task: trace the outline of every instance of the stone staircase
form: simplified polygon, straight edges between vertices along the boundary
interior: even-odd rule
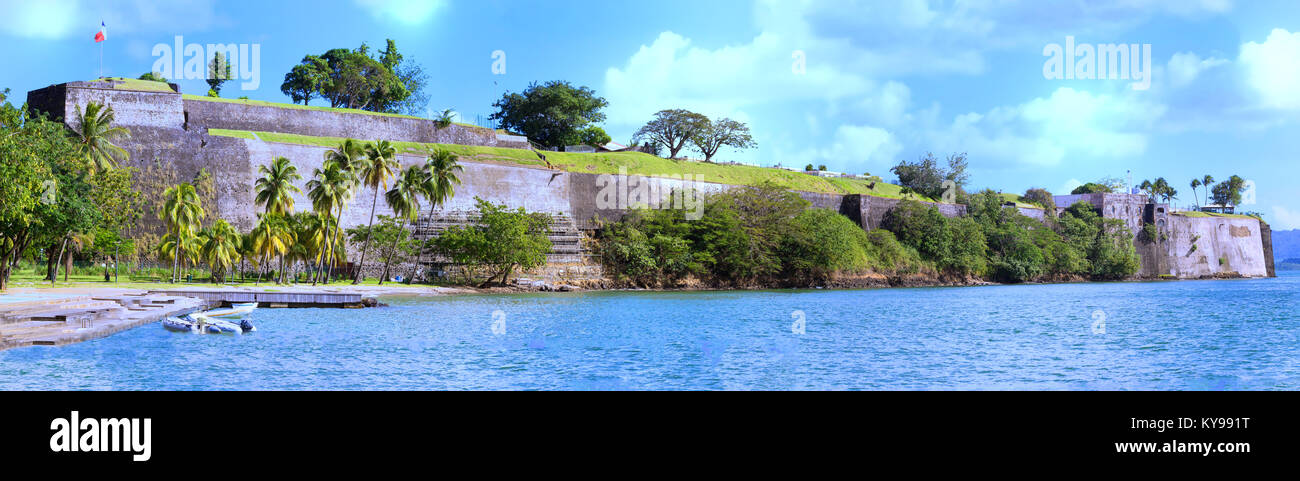
[[[548,234],[553,249],[546,255],[549,264],[560,264],[585,263],[591,257],[582,246],[583,235],[569,215],[558,214],[549,214],[552,220]],[[436,237],[453,226],[464,226],[476,224],[479,217],[477,212],[465,211],[439,212],[436,216],[421,216],[414,227],[413,235],[416,239],[425,240]],[[446,261],[426,255],[424,264],[428,266],[445,262]]]

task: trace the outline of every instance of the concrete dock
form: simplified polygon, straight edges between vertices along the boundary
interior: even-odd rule
[[[168,295],[155,295],[139,293],[116,296],[70,296],[23,302],[0,304],[0,350],[28,346],[58,346],[102,338],[121,331],[156,322],[171,316],[177,316],[203,309],[207,302],[197,298]]]
[[[202,289],[187,289],[183,290],[167,290],[151,291],[150,294],[196,298],[206,301],[211,307],[226,306],[236,303],[257,303],[260,308],[300,308],[311,307],[334,308],[356,308],[365,307],[363,296],[359,293],[308,291],[277,291],[273,292],[256,290]]]

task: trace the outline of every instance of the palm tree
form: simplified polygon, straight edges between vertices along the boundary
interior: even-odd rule
[[[257,180],[254,187],[256,192],[255,205],[264,205],[266,213],[291,214],[294,209],[294,200],[291,193],[302,193],[301,189],[294,185],[294,182],[301,179],[296,167],[286,157],[275,157],[269,167],[264,165],[259,167],[259,173],[262,177]]]
[[[354,139],[346,139],[336,149],[325,152],[325,161],[337,163],[344,172],[354,172],[357,163],[365,156],[366,146]]]
[[[1194,194],[1194,202],[1197,206],[1199,208],[1200,201],[1197,192],[1197,190],[1202,184],[1200,179],[1192,179],[1190,185],[1193,190]]]
[[[1207,174],[1203,177],[1201,181],[1202,185],[1207,191],[1206,198],[1206,205],[1210,204],[1209,203],[1209,195],[1212,187],[1215,182],[1215,180],[1212,176]]]
[[[387,141],[379,141],[373,145],[368,144],[366,150],[366,157],[360,161],[356,171],[361,182],[365,186],[373,190],[372,209],[368,228],[373,229],[373,220],[379,192],[381,187],[387,191],[387,180],[393,177],[398,166],[395,160],[395,148]],[[361,256],[353,283],[355,285],[360,283],[365,261],[366,253],[372,236],[367,235],[361,251]]]
[[[201,201],[193,185],[188,183],[183,183],[166,190],[163,195],[164,202],[157,215],[167,226],[174,236],[174,251],[171,257],[173,264],[172,282],[176,283],[178,274],[177,269],[182,247],[198,228],[205,214],[201,205]]]
[[[424,186],[429,183],[425,170],[420,166],[413,166],[406,168],[394,183],[393,188],[387,192],[385,196],[386,202],[398,220],[414,225],[420,209],[420,202],[419,197]],[[384,269],[379,281],[381,286],[387,277],[392,258],[391,255],[385,262]],[[396,236],[393,243],[393,251],[395,252],[401,236]]]
[[[206,233],[206,240],[202,247],[202,257],[212,270],[212,278],[215,283],[223,283],[226,273],[230,272],[241,257],[240,250],[242,243],[242,237],[226,220],[220,219]]]
[[[430,202],[430,216],[436,209],[455,196],[455,186],[461,183],[458,174],[464,171],[458,163],[458,157],[453,153],[444,149],[430,150],[424,167],[428,182],[421,188],[422,192]]]
[[[428,156],[424,165],[425,173],[425,182],[421,187],[421,192],[430,202],[430,215],[432,218],[436,209],[442,206],[455,195],[455,187],[461,183],[459,175],[464,170],[458,163],[458,156],[447,149],[434,149],[427,151]],[[420,257],[416,264],[422,264],[423,249],[421,248]],[[414,272],[408,277],[414,278]]]
[[[280,256],[281,260],[281,282],[283,278],[283,270],[284,258],[294,242],[293,232],[288,221],[283,215],[271,213],[262,215],[258,224],[250,234],[254,239],[255,251],[263,258],[263,264],[269,263],[271,257]],[[261,278],[260,272],[257,283],[260,283]]]
[[[1155,195],[1164,199],[1165,203],[1169,203],[1172,199],[1176,198],[1177,192],[1163,177],[1159,177],[1152,185],[1152,188]]]
[[[119,160],[129,159],[129,152],[113,143],[118,140],[130,138],[131,132],[123,127],[112,127],[116,116],[112,107],[89,101],[84,110],[77,110],[77,124],[73,129],[73,136],[79,140],[79,149],[86,158],[89,167],[92,171],[113,169]]]
[[[333,234],[327,233],[326,259],[329,260],[329,267],[318,275],[323,282],[328,282],[330,271],[337,256],[334,247],[339,241],[340,233],[338,227],[339,221],[343,209],[353,194],[353,175],[345,170],[340,162],[335,160],[327,160],[322,168],[313,170],[313,179],[307,183],[308,192],[307,196],[311,200],[313,208],[316,212],[325,216]]]

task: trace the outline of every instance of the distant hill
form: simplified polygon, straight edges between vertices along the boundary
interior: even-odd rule
[[[1273,231],[1272,237],[1275,261],[1280,263],[1287,259],[1300,258],[1300,230],[1291,230],[1287,231]]]

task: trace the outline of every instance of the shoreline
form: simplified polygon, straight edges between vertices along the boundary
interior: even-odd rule
[[[1191,279],[1153,278],[1137,278],[1109,281],[1098,281],[1082,279],[1009,284],[970,279],[963,281],[931,279],[927,282],[917,282],[917,278],[889,278],[881,276],[873,281],[887,280],[889,283],[847,284],[799,287],[779,286],[718,287],[689,286],[666,288],[613,287],[603,281],[601,287],[580,287],[561,284],[532,284],[491,287],[487,288],[403,285],[385,286],[362,285],[356,286],[215,286],[196,284],[189,288],[236,292],[280,292],[286,289],[332,293],[358,294],[369,298],[390,297],[422,297],[606,292],[648,293],[655,292],[733,292],[756,291],[865,290],[907,288],[971,287],[1108,283],[1137,283],[1205,280],[1255,280],[1269,277],[1213,276]],[[166,291],[186,291],[179,287],[153,290],[149,295],[146,289],[76,285],[56,288],[13,288],[0,295],[0,301],[6,296],[41,295],[37,301],[0,302],[0,319],[8,311],[45,302],[70,302],[119,296],[153,296],[171,300],[170,307],[146,312],[123,310],[109,318],[80,321],[29,321],[0,324],[0,352],[14,348],[34,346],[60,346],[103,338],[119,332],[155,323],[169,317],[205,309],[209,303],[195,297],[169,296]]]

